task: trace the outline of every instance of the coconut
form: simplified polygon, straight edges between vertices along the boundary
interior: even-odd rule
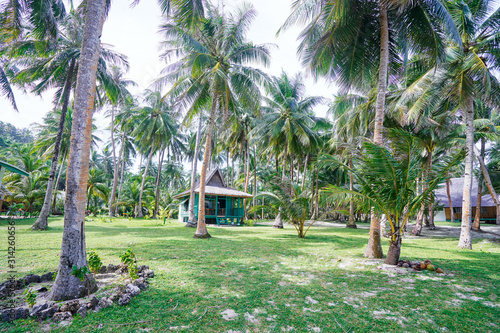
[[[427,270],[432,271],[436,270],[435,269],[435,268],[432,264],[428,264],[427,266]]]
[[[436,271],[436,273],[443,274],[444,272],[441,268],[437,268]]]

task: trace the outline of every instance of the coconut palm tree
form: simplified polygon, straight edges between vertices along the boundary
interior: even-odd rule
[[[252,21],[257,13],[250,5],[245,5],[234,13],[225,13],[223,8],[206,5],[206,15],[195,32],[171,23],[164,24],[161,29],[167,38],[165,42],[166,48],[165,56],[177,56],[177,60],[164,70],[167,74],[159,81],[168,82],[176,82],[171,94],[177,97],[178,105],[188,110],[188,114],[198,113],[202,108],[210,108],[206,133],[205,149],[200,179],[200,195],[197,230],[195,234],[195,238],[205,238],[210,237],[207,231],[205,221],[205,179],[211,152],[212,140],[216,117],[219,111],[222,115],[222,119],[227,119],[228,115],[240,106],[258,109],[260,102],[260,92],[255,82],[262,82],[266,77],[263,72],[246,65],[253,62],[267,65],[269,58],[269,52],[267,46],[263,45],[256,46],[246,40],[245,36]]]
[[[315,96],[304,96],[305,90],[302,75],[298,74],[294,77],[290,77],[283,71],[279,77],[273,77],[266,86],[268,96],[265,100],[267,106],[263,113],[263,121],[262,125],[255,128],[252,135],[270,146],[274,152],[281,155],[282,161],[282,178],[285,179],[288,159],[293,163],[294,158],[305,159],[304,150],[312,151],[318,144],[318,135],[313,129],[316,122],[312,112],[313,108],[322,102],[323,98]],[[280,213],[278,214],[273,227],[278,228],[283,228],[283,224]],[[290,165],[291,172],[294,168]],[[276,160],[278,160],[278,155],[276,155]]]
[[[332,0],[317,0],[313,1],[299,0],[293,4],[292,12],[282,28],[287,28],[293,24],[306,22],[306,27],[301,33],[299,51],[304,62],[315,76],[333,77],[340,86],[347,90],[354,88],[363,90],[372,85],[377,87],[373,135],[373,141],[378,144],[382,144],[382,133],[385,110],[387,82],[392,67],[401,61],[395,48],[399,45],[406,55],[409,50],[425,51],[433,56],[434,61],[440,58],[445,45],[442,33],[445,28],[452,33],[455,39],[459,40],[453,21],[442,5],[438,0],[428,1],[418,1],[399,3],[379,0],[378,2],[362,0],[351,1],[348,6],[343,6]],[[365,252],[366,257],[382,258],[383,254],[380,242],[380,222],[378,217],[372,214],[369,243]],[[376,85],[371,79],[378,77]]]
[[[85,232],[84,228],[86,188],[89,166],[88,162],[90,150],[92,112],[94,108],[94,102],[97,72],[100,50],[100,38],[106,10],[106,0],[88,0],[86,4],[85,24],[82,39],[81,57],[79,63],[75,96],[72,131],[72,138],[70,146],[67,180],[63,237],[60,255],[60,261],[56,278],[50,292],[50,299],[56,301],[77,298],[93,292],[98,288],[92,274],[86,274],[83,281],[71,274],[74,267],[81,269],[88,266],[86,255]]]
[[[403,97],[412,96],[417,90],[420,94],[414,104],[417,110],[425,109],[444,102],[456,105],[462,117],[465,129],[465,149],[467,153],[465,161],[463,199],[462,206],[462,225],[458,248],[472,249],[470,229],[471,229],[471,196],[473,161],[474,133],[474,102],[481,101],[491,107],[498,107],[500,103],[500,84],[493,73],[500,68],[500,58],[496,50],[500,47],[498,24],[499,9],[492,13],[489,12],[488,1],[479,1],[468,4],[456,1],[447,2],[447,8],[454,18],[462,39],[460,44],[450,44],[446,51],[447,61],[428,71],[419,79],[409,87]]]

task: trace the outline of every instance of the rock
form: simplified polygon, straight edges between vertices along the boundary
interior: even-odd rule
[[[29,314],[29,310],[28,309],[24,307],[20,307],[15,310],[15,319],[23,319],[28,318]]]
[[[38,314],[37,319],[42,320],[47,319],[45,318],[50,318],[55,315],[54,314],[58,312],[59,308],[59,306],[58,305],[54,305],[54,306],[42,311]]]
[[[83,306],[81,306],[77,312],[78,315],[83,318],[84,317],[87,315],[87,307]]]
[[[16,281],[15,288],[13,289],[18,290],[22,289],[26,286],[24,278],[22,278],[17,280]]]
[[[408,268],[411,266],[409,264],[405,262],[403,265],[404,268]]]
[[[111,300],[105,297],[104,297],[100,299],[99,302],[98,306],[103,309],[108,307],[112,305],[114,303]]]
[[[144,271],[149,269],[149,266],[145,265],[142,265],[137,267],[138,273],[142,273]]]
[[[99,270],[98,273],[103,274],[103,273],[107,273],[107,267],[103,265]]]
[[[435,269],[435,267],[431,264],[427,264],[427,270],[432,271],[436,270]]]
[[[40,312],[50,307],[53,304],[46,303],[42,303],[44,304],[36,305],[31,309],[30,317],[37,317]]]
[[[119,298],[118,303],[118,304],[124,306],[122,305],[127,305],[131,300],[132,296],[129,294],[125,293]]]
[[[99,304],[99,300],[94,296],[93,295],[90,299],[90,300],[86,305],[87,309],[93,309]]]
[[[75,300],[64,304],[60,307],[60,312],[70,312],[73,314],[77,313],[78,309],[80,308],[80,304],[79,301]]]
[[[438,268],[434,271],[436,271],[436,273],[442,274],[445,272],[440,268]]]
[[[144,278],[137,278],[133,283],[133,285],[137,286],[141,291],[146,290],[148,286],[147,285]]]
[[[141,277],[148,278],[153,278],[154,276],[154,271],[150,269],[146,269],[138,275]]]
[[[424,261],[425,264],[431,264],[431,261],[427,259],[427,260]]]
[[[30,274],[26,276],[25,275],[24,280],[25,284],[28,285],[32,283],[37,283],[41,282],[41,277],[38,275]]]
[[[18,307],[20,308],[5,309],[7,310],[2,311],[1,315],[2,319],[2,322],[7,322],[19,319],[23,319],[28,318],[29,314],[29,310],[27,308],[23,307]]]
[[[120,297],[120,295],[116,293],[114,293],[109,297],[109,301],[110,300],[113,302],[117,302]]]
[[[404,263],[404,262],[400,260],[401,261],[398,261],[397,265],[398,267],[402,267]]]
[[[45,274],[44,273],[41,277],[40,275],[40,282],[48,282],[53,281],[54,273],[56,272],[49,272]]]
[[[107,267],[107,271],[108,273],[113,272],[115,272],[119,267],[119,266],[111,264],[110,263]]]
[[[36,291],[39,293],[43,292],[47,292],[49,290],[45,287],[41,287],[43,288],[40,288]]]
[[[73,319],[71,312],[67,311],[63,312],[58,312],[53,315],[53,321],[58,322],[64,321],[65,320],[69,320]]]
[[[412,268],[416,271],[421,271],[420,265],[417,265]]]
[[[126,293],[130,294],[132,297],[136,296],[140,293],[141,289],[138,287],[132,284],[128,284],[126,288]]]

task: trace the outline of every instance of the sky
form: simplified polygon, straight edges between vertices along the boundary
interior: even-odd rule
[[[140,95],[158,75],[166,63],[159,59],[161,36],[158,32],[161,21],[160,11],[156,0],[143,0],[136,6],[132,8],[128,5],[133,1],[119,0],[114,0],[108,18],[104,25],[101,42],[113,46],[114,51],[127,55],[130,67],[126,77],[136,82],[138,86],[130,89],[133,94]],[[296,39],[300,30],[299,28],[292,28],[276,37],[276,33],[290,13],[291,0],[253,0],[252,3],[258,14],[248,34],[248,39],[257,44],[266,43],[276,44],[272,49],[271,65],[265,72],[274,75],[279,75],[283,69],[291,75],[301,72],[305,72],[296,54],[298,43]],[[52,109],[52,95],[50,91],[39,97],[16,90],[15,94],[19,112],[15,112],[5,98],[0,97],[0,120],[14,125],[21,128],[29,127],[32,123],[40,122],[45,114]],[[306,89],[308,95],[322,96],[330,98],[337,92],[335,86],[323,80],[316,82],[311,78],[306,78]],[[108,134],[104,130],[109,124],[103,113],[95,114],[95,123],[100,131],[96,134],[106,141]],[[229,10],[244,1],[238,0],[225,0],[226,6]],[[317,116],[325,116],[327,106],[320,106],[316,111]]]

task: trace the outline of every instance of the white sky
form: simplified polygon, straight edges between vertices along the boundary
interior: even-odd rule
[[[165,65],[159,58],[159,44],[161,40],[158,30],[161,21],[159,8],[155,0],[142,0],[138,6],[130,9],[129,4],[133,1],[115,0],[103,29],[102,42],[113,45],[115,50],[128,56],[130,69],[126,77],[135,81],[139,86],[130,90],[135,94],[139,94],[150,85]],[[300,29],[296,28],[287,31],[276,38],[276,32],[288,16],[290,9],[291,0],[251,0],[258,13],[247,38],[255,43],[273,43],[279,47],[273,49],[271,66],[266,70],[269,74],[279,75],[282,69],[291,75],[303,70],[296,55],[297,43],[296,38]],[[10,123],[18,127],[27,127],[35,122],[40,122],[45,114],[52,109],[52,95],[49,91],[40,97],[29,94],[24,94],[16,90],[16,100],[20,113],[15,112],[5,98],[0,97],[0,120]],[[322,80],[315,83],[310,78],[306,80],[307,91],[308,95],[316,95],[331,98],[336,91],[335,85],[329,85]],[[95,116],[97,127],[101,130],[109,124],[102,114]],[[241,0],[226,0],[227,7],[231,8],[242,2]],[[326,111],[326,105],[316,110],[317,115],[324,116]],[[98,135],[105,141],[107,140],[103,131],[99,131]]]

